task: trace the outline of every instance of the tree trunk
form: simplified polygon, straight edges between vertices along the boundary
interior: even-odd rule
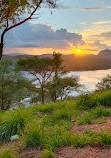
[[[1,83],[2,81],[1,86],[1,93],[2,91],[1,98],[1,109],[4,110],[4,93],[3,95],[4,91],[4,87],[3,80],[3,75],[2,78]]]
[[[42,86],[41,88],[41,100],[44,105],[44,91]]]
[[[3,38],[3,34],[1,37],[0,50],[0,60],[1,60],[3,53],[3,45],[4,47]]]

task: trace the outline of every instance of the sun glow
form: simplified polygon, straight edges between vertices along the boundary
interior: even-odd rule
[[[79,49],[76,51],[80,53],[80,52],[83,50]]]

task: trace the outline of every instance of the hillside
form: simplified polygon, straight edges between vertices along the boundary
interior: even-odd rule
[[[103,70],[110,69],[111,67],[111,58],[106,56],[107,55],[101,55],[101,51],[98,55],[87,54],[83,55],[77,55],[73,54],[67,55],[63,55],[63,61],[64,59],[63,66],[65,66],[65,69],[69,71],[80,71],[97,70]],[[15,61],[16,61],[20,58],[24,58],[34,56],[32,55],[28,55],[22,54],[24,55],[4,55],[3,58],[9,58],[14,60]],[[44,55],[40,55],[40,57],[50,57],[53,55],[49,54],[42,54]]]
[[[72,71],[81,71],[96,70],[101,70],[110,69],[111,67],[111,58],[102,57],[98,55],[67,55],[65,56],[64,57],[64,64],[67,70]]]
[[[107,49],[106,50],[100,51],[98,55],[98,56],[102,57],[111,58],[111,50]]]
[[[111,90],[100,92],[87,96],[83,96],[77,99],[55,102],[57,103],[51,103],[44,105],[35,105],[28,108],[21,107],[12,111],[0,112],[0,158],[63,158],[70,158],[74,157],[83,158],[83,157],[88,158],[92,156],[102,158],[102,156],[106,157],[110,157],[111,151],[111,94]],[[19,137],[15,140],[10,141],[10,137],[15,135],[16,133]]]

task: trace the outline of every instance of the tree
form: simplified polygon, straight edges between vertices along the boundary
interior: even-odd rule
[[[52,81],[47,83],[47,87],[49,94],[50,97],[51,95],[51,100],[55,102],[56,101],[57,99],[61,99],[62,100],[63,98],[67,98],[71,92],[76,91],[77,91],[80,86],[81,86],[78,82],[78,78],[76,77],[66,77],[62,78],[58,78],[56,81],[55,79]],[[55,99],[55,93],[56,95],[56,100]]]
[[[58,53],[57,54],[54,50],[53,55],[53,59],[52,60],[53,66],[53,70],[55,79],[57,79],[59,77],[60,73],[63,73],[63,68],[64,68],[62,64],[63,63],[62,54]]]
[[[34,57],[24,59],[20,59],[18,62],[18,65],[22,67],[22,70],[24,70],[28,72],[35,77],[33,80],[33,81],[37,81],[37,85],[36,92],[37,93],[39,94],[39,98],[41,98],[41,102],[44,103],[45,101],[45,91],[46,93],[45,89],[46,90],[45,86],[49,79],[50,80],[52,76],[52,59],[50,58],[39,58],[38,56],[34,56]]]
[[[63,63],[62,54],[58,53],[57,54],[54,50],[53,55],[52,61],[53,65],[53,69],[54,75],[53,84],[51,85],[52,87],[53,93],[51,93],[52,100],[55,101],[57,100],[57,96],[56,91],[57,90],[56,87],[58,80],[59,77],[63,75],[65,71],[63,71],[63,67],[64,68],[62,64]]]
[[[22,59],[21,58],[18,62],[18,65],[21,66],[22,70],[29,72],[30,74],[34,76],[33,82],[34,81],[36,81],[36,87],[35,96],[33,97],[33,101],[35,102],[40,100],[42,103],[46,103],[44,102],[47,101],[51,100],[55,102],[58,98],[64,99],[62,98],[67,97],[70,92],[73,91],[77,90],[79,86],[78,79],[77,77],[73,78],[71,77],[67,77],[63,76],[64,74],[64,72],[62,64],[62,55],[54,52],[52,58],[47,58],[35,56],[30,58]]]
[[[17,103],[21,100],[28,96],[29,94],[27,90],[28,86],[32,84],[31,83],[23,77],[22,76],[20,72],[19,71],[15,71],[15,64],[10,60],[2,60],[0,63],[0,109],[3,110],[8,110],[6,109],[10,108],[11,104],[16,103]]]
[[[33,16],[38,9],[40,8],[43,3],[47,4],[50,7],[54,7],[52,8],[56,7],[56,1],[58,0],[1,0],[0,3],[0,29],[2,29],[0,45],[0,60],[1,60],[3,53],[4,40],[4,36],[6,33],[8,31],[20,25],[33,18]],[[23,19],[21,18],[25,13],[30,16],[26,17],[28,18]]]
[[[101,82],[98,82],[97,86],[96,84],[97,90],[101,91],[111,89],[111,75],[107,75],[105,78],[103,78]]]

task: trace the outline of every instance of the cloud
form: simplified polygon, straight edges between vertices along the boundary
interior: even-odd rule
[[[93,8],[75,8],[75,9],[88,11],[94,11],[103,10],[105,8],[101,7],[97,7]]]
[[[105,6],[107,7],[99,6],[98,7],[92,8],[72,8],[74,9],[86,11],[99,11],[107,9],[111,9],[111,6]]]
[[[102,34],[98,35],[99,37],[103,37],[108,40],[108,39],[111,40],[111,31],[107,31],[109,32],[100,33]]]
[[[100,21],[93,23],[96,25],[100,25],[111,24],[111,20],[107,21]]]
[[[99,11],[107,9],[111,9],[111,6],[100,6],[92,8],[84,8],[74,7],[64,6],[60,5],[55,8],[51,8],[51,10],[61,11],[68,10],[77,10],[90,11]],[[40,8],[44,10],[49,10],[50,8],[46,6],[44,7],[44,6]]]
[[[94,47],[100,50],[107,49],[111,49],[111,46],[109,46],[105,44],[103,44],[99,41],[96,41],[92,43],[87,44],[90,45],[88,46]]]
[[[14,48],[18,47],[25,48],[23,47],[30,48],[28,47],[37,48],[45,48],[62,49],[70,49],[72,43],[72,46],[85,45],[85,43],[82,39],[82,36],[78,34],[69,32],[65,29],[61,28],[60,30],[55,30],[52,26],[48,25],[38,24],[32,24],[26,23],[22,25],[21,26],[14,29],[13,29],[7,33],[5,40],[5,45],[10,48]]]

